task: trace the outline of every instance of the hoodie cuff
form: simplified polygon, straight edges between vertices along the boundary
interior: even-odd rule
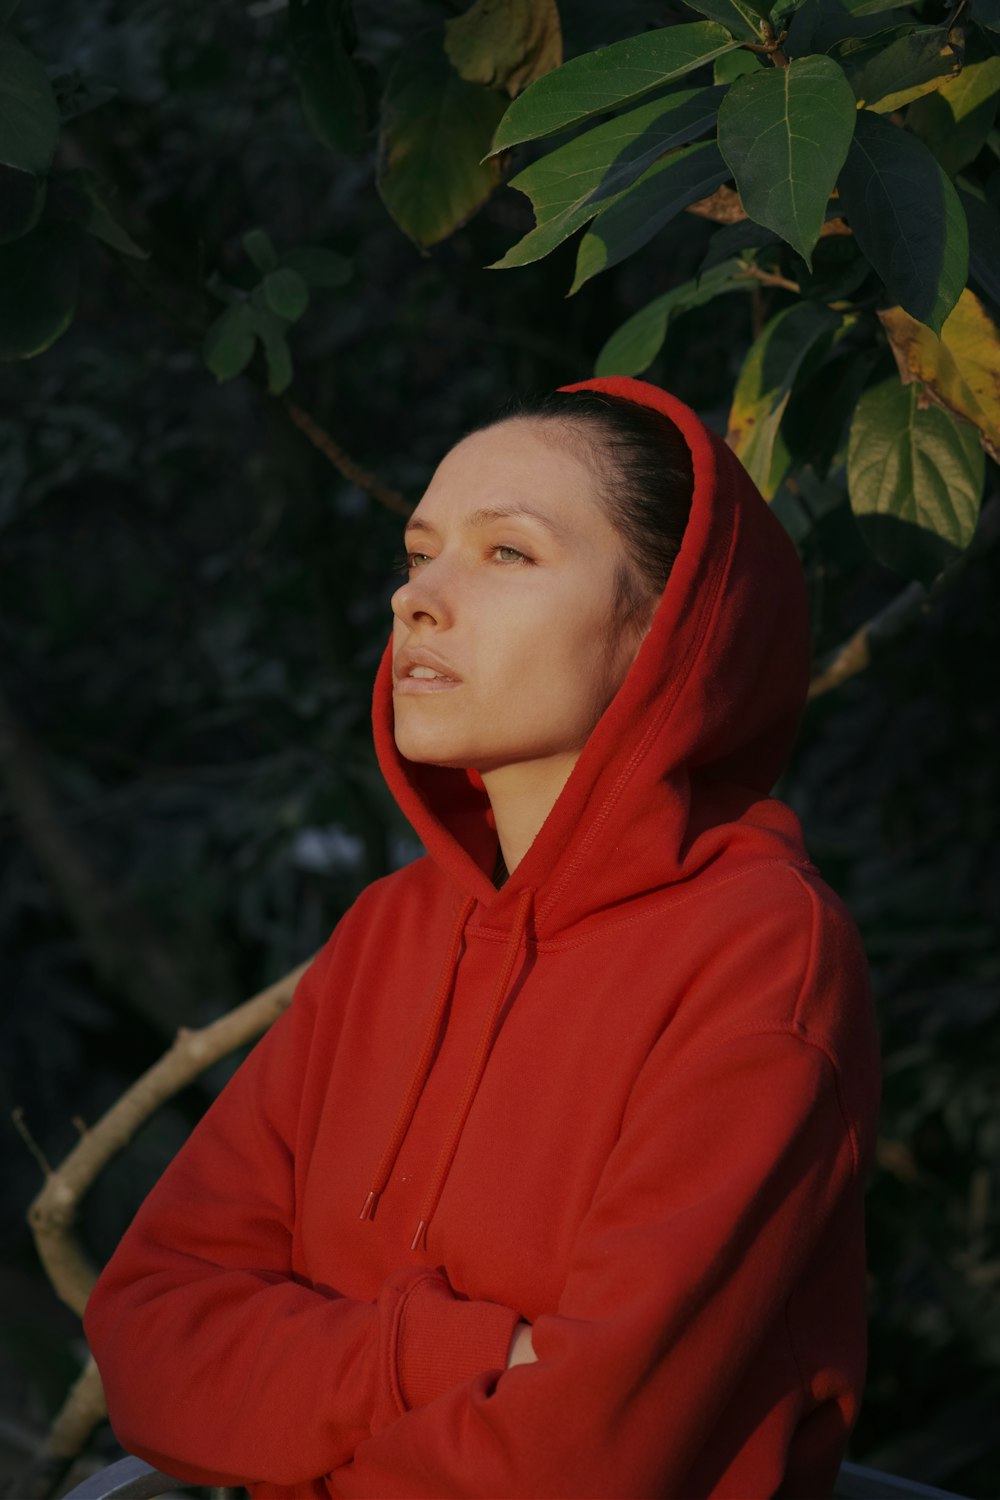
[[[443,1275],[432,1271],[413,1285],[404,1300],[397,1326],[395,1361],[399,1391],[408,1409],[424,1406],[445,1392],[488,1370],[505,1370],[514,1329],[522,1316],[510,1307],[484,1300],[465,1299],[454,1292]]]

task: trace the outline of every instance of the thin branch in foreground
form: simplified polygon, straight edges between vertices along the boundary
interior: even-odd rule
[[[79,1142],[57,1168],[47,1172],[45,1185],[29,1208],[28,1219],[41,1261],[59,1298],[81,1317],[97,1275],[71,1233],[80,1201],[106,1163],[128,1144],[138,1129],[161,1105],[217,1061],[260,1036],[289,1004],[295,989],[311,958],[252,998],[200,1029],[180,1028],[172,1046],[116,1102],[93,1127],[86,1129]]]
[[[336,442],[311,414],[286,397],[282,403],[292,422],[346,479],[366,491],[389,510],[407,517],[411,514],[413,507],[400,492],[384,484],[375,476],[356,463]]]
[[[12,1110],[11,1117],[16,1130],[20,1134],[28,1149],[41,1169],[44,1176],[48,1177],[51,1173],[52,1169],[44,1153],[32,1135],[24,1117],[24,1110],[22,1106],[17,1106]]]

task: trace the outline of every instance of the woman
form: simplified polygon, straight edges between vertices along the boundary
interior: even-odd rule
[[[854,921],[809,860],[796,814],[768,794],[796,735],[809,677],[808,605],[796,550],[732,453],[684,404],[646,381],[608,377],[566,387],[469,432],[444,458],[405,529],[408,565],[373,693],[378,764],[428,853],[362,891],[302,980],[291,1006],[251,1053],[147,1199],[97,1285],[85,1321],[123,1445],[182,1478],[246,1485],[258,1500],[289,1496],[821,1496],[829,1493],[857,1410],[866,1358],[863,1190],[878,1106],[878,1056],[865,958]]]

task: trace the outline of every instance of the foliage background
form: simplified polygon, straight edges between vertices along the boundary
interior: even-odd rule
[[[378,776],[368,730],[371,681],[387,632],[402,519],[343,478],[295,429],[280,403],[247,378],[216,385],[178,313],[89,241],[79,313],[70,330],[40,358],[0,368],[0,691],[55,799],[55,835],[112,898],[97,942],[23,830],[14,788],[0,789],[0,1119],[18,1107],[51,1162],[163,1049],[177,1025],[207,1021],[307,957],[365,883],[421,852]],[[1000,1493],[1000,1298],[998,985],[997,696],[989,681],[1000,651],[1000,548],[993,544],[859,675],[814,701],[779,791],[801,815],[811,855],[857,917],[871,962],[884,1045],[883,1140],[870,1188],[871,1347],[869,1385],[850,1456],[982,1497]],[[464,428],[518,388],[548,387],[588,376],[607,337],[640,305],[694,273],[714,226],[683,213],[638,254],[566,298],[573,258],[567,246],[520,270],[485,271],[533,222],[524,198],[502,189],[454,235],[423,254],[394,225],[373,187],[373,152],[355,158],[323,148],[304,122],[278,4],[37,0],[18,15],[19,36],[44,60],[114,83],[117,95],[78,122],[61,149],[115,182],[129,227],[181,284],[196,288],[211,267],[237,282],[247,271],[242,234],[262,224],[278,245],[321,243],[353,259],[351,281],[319,294],[294,334],[295,394],[357,461],[416,503],[438,459]],[[23,1215],[39,1184],[38,1168],[11,1125],[4,1123],[1,1438],[12,1463],[54,1413],[84,1352],[78,1323],[57,1304],[38,1267]],[[734,381],[760,320],[785,294],[768,287],[683,314],[648,372],[724,432]],[[815,649],[822,655],[898,593],[903,581],[871,559],[847,510],[823,518],[803,555],[813,590]],[[85,1205],[83,1235],[98,1261],[107,1256],[141,1198],[237,1059],[167,1106],[102,1178]],[[682,5],[563,6],[566,55],[678,19]],[[377,70],[441,5],[356,5],[366,55]]]

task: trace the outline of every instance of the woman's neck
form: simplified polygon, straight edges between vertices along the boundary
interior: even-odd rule
[[[571,773],[580,753],[578,749],[530,762],[517,762],[480,772],[491,806],[500,845],[500,854],[505,860],[505,876],[517,868],[549,814]]]

